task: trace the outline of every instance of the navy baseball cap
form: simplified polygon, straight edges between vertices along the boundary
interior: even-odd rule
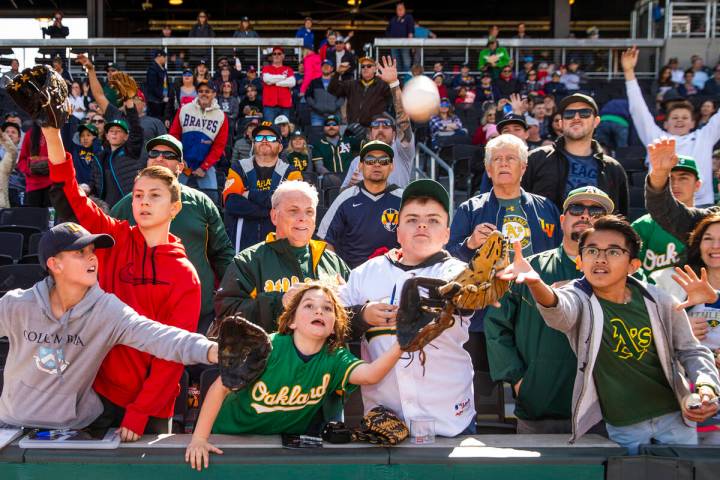
[[[515,124],[520,125],[523,129],[528,130],[528,125],[524,117],[525,116],[514,114],[507,114],[501,121],[497,123],[497,131],[502,133],[502,129],[506,126],[510,124]]]
[[[93,243],[96,248],[111,248],[115,243],[113,237],[107,234],[92,234],[81,225],[71,222],[66,222],[57,225],[45,232],[40,239],[38,247],[38,252],[40,263],[43,268],[47,269],[47,260],[52,257],[64,251],[73,251],[80,250]]]
[[[262,131],[268,131],[274,133],[280,140],[281,134],[279,128],[272,122],[265,120],[260,122],[256,128],[252,132],[252,136],[254,137]]]

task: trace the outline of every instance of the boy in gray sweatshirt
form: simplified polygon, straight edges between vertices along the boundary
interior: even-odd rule
[[[27,427],[80,429],[88,426],[103,413],[103,405],[91,386],[103,359],[114,345],[123,344],[166,360],[188,364],[217,363],[217,343],[207,340],[204,336],[161,324],[140,315],[113,295],[105,292],[98,285],[96,248],[111,248],[115,240],[107,234],[92,235],[80,225],[68,222],[57,225],[44,234],[39,245],[39,259],[50,275],[27,290],[13,290],[0,299],[0,335],[9,337],[10,348],[4,371],[4,386],[0,400],[0,423]]]

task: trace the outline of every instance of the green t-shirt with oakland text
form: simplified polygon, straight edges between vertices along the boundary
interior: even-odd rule
[[[211,431],[217,434],[276,434],[281,433],[304,434],[330,394],[350,392],[356,387],[348,383],[351,372],[359,365],[363,363],[345,348],[340,348],[330,353],[326,345],[318,353],[305,360],[300,356],[294,345],[292,336],[276,333],[271,335],[273,347],[265,371],[258,380],[244,389],[229,394],[225,399]]]
[[[654,335],[645,303],[638,287],[628,285],[632,293],[632,300],[627,304],[619,304],[598,298],[604,317],[602,339],[593,374],[599,397],[604,420],[614,426],[627,426],[679,410],[677,401],[663,371],[654,341]]]

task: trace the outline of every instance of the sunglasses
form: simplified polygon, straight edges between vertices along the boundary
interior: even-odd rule
[[[369,69],[374,67],[376,65],[370,64],[365,64],[361,65],[361,68],[364,69]]]
[[[370,123],[371,128],[372,127],[392,127],[392,123],[388,120],[375,120]]]
[[[166,160],[180,161],[180,157],[176,153],[169,151],[150,150],[148,153],[148,157],[154,159],[161,157]]]
[[[337,126],[338,126],[338,123],[334,122],[326,122],[325,125],[326,126],[330,127]]]
[[[279,52],[274,52],[273,51],[272,56],[280,56],[284,54],[280,52]]]
[[[391,164],[392,160],[389,156],[385,156],[377,157],[370,155],[366,155],[363,160],[363,163],[370,166],[375,165],[386,166]]]
[[[268,142],[276,142],[278,138],[276,135],[268,134],[259,134],[254,136],[254,141],[257,142],[267,141]]]
[[[196,91],[198,92],[196,93],[201,94],[208,94],[212,93],[212,90],[208,89],[201,89]]]
[[[92,120],[92,122],[90,123],[97,124],[101,124],[105,123],[105,120],[101,119],[97,120]]]
[[[579,204],[570,204],[566,210],[566,212],[573,216],[579,217],[580,216],[587,211],[588,215],[593,218],[597,218],[601,216],[606,215],[606,210],[601,206],[586,206]]]
[[[581,119],[586,119],[590,118],[593,114],[593,109],[589,108],[584,108],[580,109],[565,109],[562,114],[563,118],[566,120],[570,120],[575,118],[576,114],[580,114],[579,115]]]

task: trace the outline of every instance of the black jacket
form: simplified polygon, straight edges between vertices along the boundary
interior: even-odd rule
[[[562,153],[564,149],[564,138],[560,137],[554,144],[539,148],[531,152],[526,170],[522,180],[522,186],[526,191],[543,196],[553,201],[561,212],[567,182],[569,161]],[[615,212],[628,216],[629,201],[628,182],[625,170],[615,159],[605,155],[599,143],[593,140],[592,145],[593,155],[598,165],[598,172],[597,187],[606,192],[615,203]]]
[[[144,94],[145,94],[147,102],[159,103],[163,102],[163,86],[167,80],[167,71],[156,62],[152,61],[146,72],[146,81]]]
[[[146,166],[141,157],[141,152],[143,145],[143,130],[138,117],[136,108],[126,110],[126,116],[130,130],[128,139],[124,145],[113,152],[109,147],[104,148],[98,155],[98,164],[92,164],[92,182],[90,186],[94,195],[108,203],[111,207],[132,190],[135,177],[140,170]]]
[[[391,94],[390,89],[384,81],[378,78],[372,79],[370,83],[366,84],[361,80],[340,80],[337,73],[333,75],[328,87],[328,92],[337,97],[343,97],[347,98],[347,120],[348,124],[357,122],[366,127],[368,127],[373,116],[380,114],[386,111],[391,100]]]

